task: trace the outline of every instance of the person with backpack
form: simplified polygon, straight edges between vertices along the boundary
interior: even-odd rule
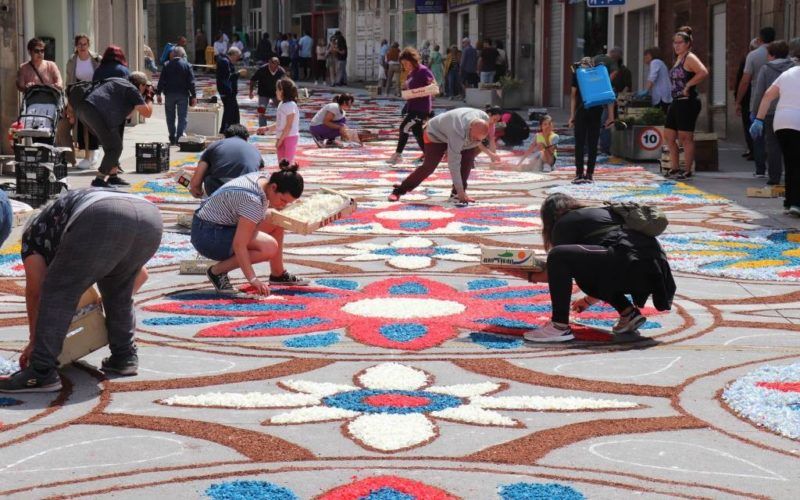
[[[588,107],[584,106],[584,101],[578,81],[577,72],[580,68],[591,68],[595,65],[590,57],[585,57],[578,63],[579,69],[573,72],[571,90],[571,111],[568,126],[574,127],[576,172],[575,177],[571,183],[576,184],[592,183],[598,149],[598,143],[601,127],[601,122],[604,108],[608,118],[602,126],[608,128],[612,126],[614,122],[613,103]],[[588,157],[586,163],[586,171],[584,171],[584,147],[588,147]]]
[[[134,72],[127,79],[119,78],[111,78],[96,82],[73,86],[69,94],[69,100],[74,110],[77,119],[82,121],[91,132],[96,135],[104,152],[97,177],[90,183],[94,187],[107,187],[130,184],[118,176],[119,168],[119,159],[123,151],[122,131],[126,118],[134,110],[144,117],[149,118],[152,114],[152,104],[155,91],[143,72]]]
[[[544,246],[548,252],[546,270],[539,273],[518,271],[513,273],[531,281],[548,283],[552,307],[551,321],[542,327],[525,333],[524,338],[529,341],[543,343],[565,342],[575,338],[569,326],[570,302],[574,283],[587,295],[607,302],[621,315],[611,331],[616,335],[633,333],[647,321],[639,310],[651,296],[654,307],[661,311],[670,309],[676,289],[667,257],[654,235],[666,228],[666,220],[660,212],[653,216],[651,207],[612,205],[601,207],[588,207],[566,194],[556,193],[547,197],[540,208]],[[638,221],[638,231],[629,226]]]

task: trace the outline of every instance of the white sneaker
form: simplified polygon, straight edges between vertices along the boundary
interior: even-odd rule
[[[573,340],[574,336],[569,326],[564,329],[558,327],[553,324],[553,322],[549,322],[542,327],[535,330],[531,330],[524,333],[524,339],[531,342],[542,343],[554,343],[565,342]]]
[[[76,168],[80,170],[89,170],[93,168],[94,164],[94,162],[87,158],[85,158],[76,164]]]

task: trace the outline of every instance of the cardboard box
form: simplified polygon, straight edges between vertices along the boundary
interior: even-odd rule
[[[438,85],[435,82],[427,86],[413,89],[402,90],[401,95],[404,100],[429,96],[438,96],[440,92]]]
[[[345,193],[326,188],[321,188],[320,191],[324,193],[333,194],[342,197],[342,203],[336,211],[327,215],[316,221],[312,222],[301,221],[287,216],[279,211],[274,210],[270,210],[270,223],[280,226],[295,233],[306,235],[339,219],[353,213],[357,207],[356,201],[351,197]]]
[[[747,188],[746,193],[748,197],[767,198],[773,198],[783,196],[785,195],[785,186],[766,186],[762,188]]]
[[[481,245],[481,264],[487,267],[496,268],[513,268],[538,272],[546,269],[546,255],[536,255],[533,249],[501,247],[494,247]]]
[[[103,347],[108,345],[108,335],[100,297],[93,286],[81,296],[76,313],[70,325],[64,341],[61,354],[58,358],[59,366],[67,365]]]
[[[180,261],[180,267],[179,274],[184,275],[205,275],[208,268],[209,267],[216,264],[216,261],[205,259],[191,259],[187,260]]]

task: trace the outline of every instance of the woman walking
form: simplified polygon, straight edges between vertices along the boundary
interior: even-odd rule
[[[577,72],[574,72],[572,78],[571,103],[571,112],[568,127],[574,127],[575,145],[576,176],[571,183],[575,184],[592,183],[597,154],[599,137],[604,106],[600,105],[585,108],[577,78]],[[606,107],[608,118],[603,126],[607,128],[614,124],[613,103],[609,103]],[[593,65],[592,58],[584,57],[579,64],[581,68],[591,68]],[[588,156],[586,164],[587,168],[584,173],[584,146],[588,146]]]
[[[101,60],[100,56],[90,51],[90,40],[87,34],[77,34],[74,40],[75,51],[67,63],[66,68],[67,78],[66,85],[69,86],[78,82],[87,81],[91,82],[95,71],[100,64]],[[78,169],[92,169],[99,159],[99,143],[97,137],[89,131],[81,121],[76,120],[72,132],[72,136],[77,143],[79,149],[85,151],[85,158],[76,165]]]
[[[413,133],[421,151],[424,151],[423,133],[422,129],[425,123],[431,115],[432,107],[432,96],[425,96],[408,100],[405,105],[406,113],[404,118],[399,127],[399,137],[396,152],[388,159],[388,164],[395,164],[402,158],[402,154],[409,138],[409,132]],[[433,73],[425,66],[421,64],[420,54],[414,49],[410,47],[404,49],[399,58],[400,63],[409,74],[403,86],[406,89],[414,89],[426,87],[434,81]]]
[[[327,49],[324,38],[318,38],[315,49],[314,74],[315,84],[325,83],[326,79],[326,67]]]
[[[708,71],[698,57],[692,52],[692,27],[685,26],[678,29],[673,38],[673,47],[676,56],[676,60],[670,72],[672,102],[667,113],[664,136],[669,149],[671,168],[665,176],[672,179],[685,180],[692,178],[694,170],[694,131],[701,108],[701,103],[698,97],[697,86],[708,77]],[[680,167],[679,145],[683,146],[685,165],[684,169]]]
[[[430,57],[431,64],[430,69],[436,82],[440,87],[440,96],[445,89],[444,70],[444,60],[442,55],[440,52],[440,47],[437,43],[434,47]]]

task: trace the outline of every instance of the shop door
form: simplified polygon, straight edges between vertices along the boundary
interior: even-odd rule
[[[552,1],[550,14],[549,25],[550,30],[547,37],[548,47],[547,55],[548,57],[548,84],[547,105],[554,107],[562,107],[562,92],[563,74],[562,67],[563,21],[563,4],[558,1]]]
[[[506,41],[506,26],[507,22],[506,13],[506,1],[501,1],[483,5],[482,4],[480,14],[480,41],[489,38],[495,41],[499,40],[503,42],[504,46],[508,49]]]
[[[372,11],[356,12],[356,35],[355,52],[356,60],[355,79],[365,81],[375,81],[377,78],[377,52],[376,41],[379,34],[375,32],[379,26]]]

